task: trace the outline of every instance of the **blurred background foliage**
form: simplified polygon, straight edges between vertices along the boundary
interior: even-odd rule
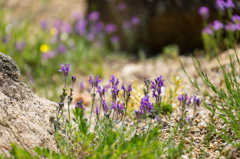
[[[20,1],[12,0],[0,0],[0,15],[1,19],[0,28],[0,51],[14,58],[21,70],[23,81],[29,84],[33,90],[39,94],[52,100],[56,98],[58,91],[55,91],[58,85],[61,77],[58,71],[62,62],[71,62],[71,68],[75,73],[100,75],[104,75],[104,64],[115,55],[119,61],[120,57],[133,56],[141,61],[148,57],[159,55],[160,53],[167,58],[177,58],[179,54],[191,54],[197,50],[205,50],[205,54],[208,59],[212,59],[214,47],[220,52],[233,45],[227,40],[231,34],[237,43],[239,40],[239,24],[238,15],[240,8],[238,1],[233,1],[235,6],[225,7],[223,10],[220,5],[221,0],[176,0],[140,0],[136,2],[135,0],[71,0],[67,1],[59,0],[24,0]],[[206,12],[199,10],[204,6]]]

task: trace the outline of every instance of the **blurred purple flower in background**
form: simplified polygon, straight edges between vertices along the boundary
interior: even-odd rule
[[[83,81],[80,81],[80,91],[82,92],[84,90],[85,86]]]
[[[59,30],[60,30],[62,23],[62,21],[58,20],[57,19],[54,23],[54,27]]]
[[[134,16],[134,18],[133,16],[131,20],[132,24],[137,25],[141,24],[140,23],[140,19],[139,18]]]
[[[127,10],[126,9],[127,7],[125,3],[124,2],[120,2],[118,5],[118,9],[121,11]]]
[[[115,35],[111,37],[111,43],[114,44],[118,43],[119,41],[119,37],[116,35]]]
[[[235,29],[239,31],[240,31],[240,23],[236,24],[233,25],[235,25]]]
[[[70,34],[72,30],[71,25],[69,23],[65,22],[62,26],[62,31],[66,33]]]
[[[233,23],[229,22],[229,23],[225,25],[225,30],[228,31],[235,31],[236,29],[236,27]]]
[[[214,31],[218,31],[220,29],[224,28],[224,26],[220,21],[216,20],[213,22],[213,29]]]
[[[7,43],[10,41],[10,36],[4,36],[2,39],[2,43],[6,44]]]
[[[239,23],[240,21],[240,16],[235,14],[236,15],[233,15],[231,19],[232,19],[233,22]]]
[[[228,8],[235,8],[235,4],[231,1],[233,0],[227,0],[225,4],[225,7]]]
[[[86,34],[86,30],[87,22],[86,20],[80,20],[82,21],[78,21],[76,24],[75,28],[78,33],[82,36],[84,36]]]
[[[203,29],[202,29],[201,33],[204,34],[206,34],[213,35],[213,31],[208,27],[207,27]]]
[[[63,54],[66,52],[66,48],[64,44],[60,44],[58,47],[58,51]]]
[[[97,20],[100,18],[100,13],[98,11],[94,11],[88,14],[88,20],[92,21],[96,21]]]
[[[49,57],[48,58],[48,53],[42,53],[42,56],[43,60],[47,60]]]
[[[112,23],[108,23],[110,24],[106,24],[105,29],[105,31],[109,34],[114,32],[117,31],[117,25],[116,25]]]
[[[40,24],[42,29],[45,30],[47,29],[48,25],[48,21],[47,20],[43,20],[43,22],[42,20]]]
[[[199,11],[198,11],[202,18],[202,19],[206,19],[209,18],[209,9],[207,7],[203,6],[199,8]]]
[[[223,11],[225,8],[225,4],[224,0],[216,0],[216,7],[219,9]]]
[[[48,52],[48,56],[51,58],[55,57],[56,55],[56,51],[52,50]]]
[[[126,29],[130,29],[131,27],[131,22],[130,21],[126,21],[123,23],[123,27]]]
[[[98,32],[101,31],[104,26],[102,22],[100,20],[96,22],[95,25],[96,28]]]
[[[87,38],[89,41],[93,41],[95,37],[93,33],[89,32],[91,33],[88,33]]]
[[[22,51],[25,47],[26,44],[25,41],[20,41],[22,42],[16,42],[16,45],[15,46],[18,51]]]

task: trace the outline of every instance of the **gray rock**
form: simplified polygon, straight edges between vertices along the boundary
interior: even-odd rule
[[[37,146],[43,147],[44,146],[56,151],[58,150],[56,141],[55,141],[53,125],[49,122],[50,116],[55,116],[55,113],[57,104],[46,99],[41,98],[34,94],[26,84],[20,81],[20,71],[14,60],[8,56],[4,54],[0,53],[0,153],[5,153],[9,155],[10,146],[11,142],[13,142],[33,153],[33,149]]]

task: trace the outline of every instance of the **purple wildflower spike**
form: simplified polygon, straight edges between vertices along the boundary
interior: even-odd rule
[[[203,6],[199,8],[199,11],[198,11],[202,18],[202,19],[206,19],[209,18],[209,9],[207,7]]]

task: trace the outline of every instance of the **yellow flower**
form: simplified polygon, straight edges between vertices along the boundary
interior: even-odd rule
[[[54,37],[56,35],[58,31],[57,28],[51,28],[50,32]]]
[[[46,44],[42,44],[40,47],[40,51],[44,53],[47,53],[49,50],[49,46]]]

